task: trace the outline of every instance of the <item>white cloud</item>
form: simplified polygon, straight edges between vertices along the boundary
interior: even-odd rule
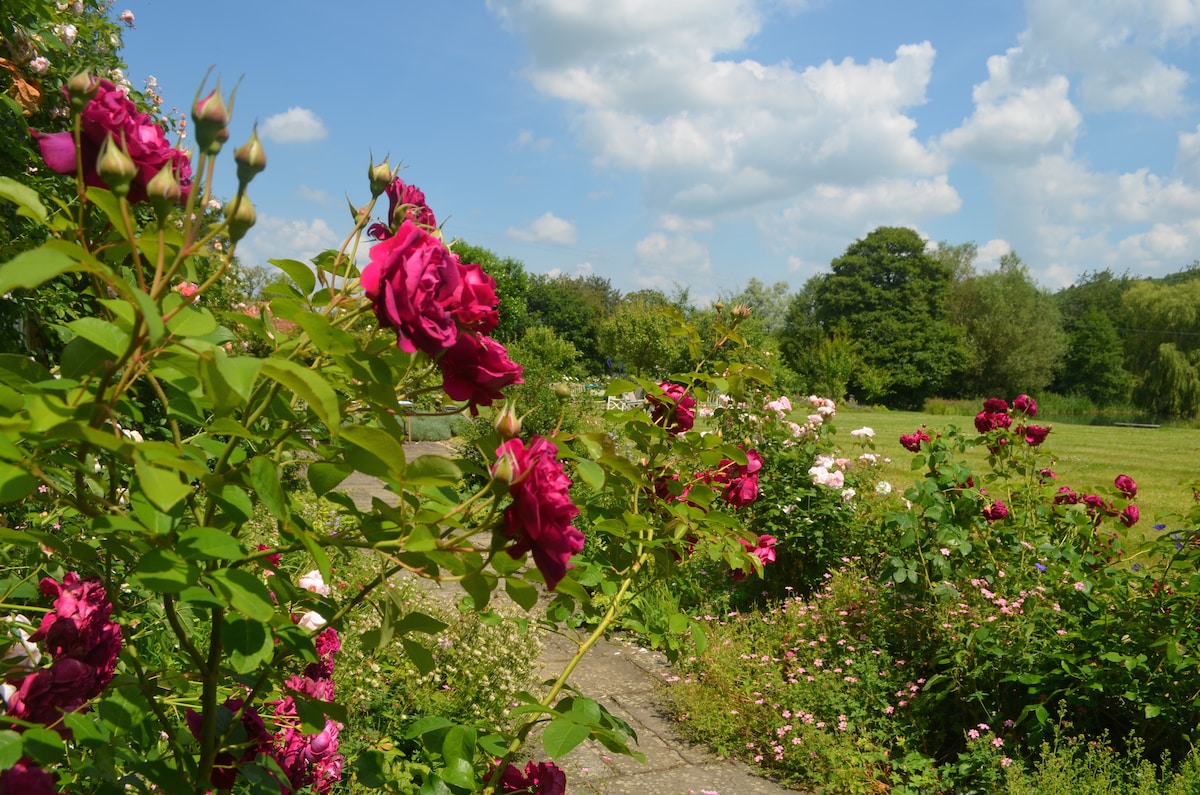
[[[993,239],[977,247],[976,257],[974,263],[977,269],[984,271],[993,270],[997,268],[1002,257],[1012,252],[1012,247],[1006,240],[998,239]]]
[[[548,211],[534,221],[526,229],[508,228],[507,233],[510,237],[527,242],[543,242],[564,245],[572,245],[576,243],[577,239],[576,227],[574,223],[560,218]]]
[[[546,137],[537,137],[533,131],[527,129],[519,131],[515,141],[515,145],[517,149],[530,148],[539,151],[545,151],[551,147],[553,143],[553,139]]]
[[[296,193],[300,198],[318,203],[328,203],[330,199],[329,194],[322,190],[317,188],[313,188],[302,184],[297,188]]]
[[[667,290],[677,283],[699,286],[704,284],[711,273],[711,263],[707,246],[685,235],[668,235],[661,233],[654,233],[639,241],[634,248],[639,267],[634,280],[640,287],[655,288]]]
[[[321,119],[311,110],[300,107],[291,107],[285,112],[273,115],[264,120],[259,127],[262,137],[278,143],[300,143],[326,139],[328,132]]]
[[[661,228],[673,232],[683,232],[706,231],[713,229],[715,223],[710,219],[692,219],[676,214],[668,213],[660,216],[657,225]]]
[[[260,215],[255,226],[237,248],[237,254],[243,262],[253,265],[266,265],[269,259],[292,259],[307,261],[320,252],[338,247],[342,241],[325,220],[318,218],[310,220],[291,219]]]

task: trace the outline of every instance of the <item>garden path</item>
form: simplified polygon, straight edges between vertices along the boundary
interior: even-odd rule
[[[616,716],[628,722],[637,735],[636,748],[647,757],[645,763],[607,751],[599,742],[589,740],[556,763],[566,772],[570,795],[771,795],[795,791],[758,776],[745,764],[719,759],[709,751],[680,737],[673,727],[660,692],[671,672],[664,655],[618,641],[602,640],[591,649],[572,673],[569,683],[587,697],[595,699]],[[572,637],[546,634],[537,677],[542,680],[561,672],[577,647]],[[340,486],[360,505],[368,507],[373,496],[390,499],[390,493],[383,490],[377,480],[355,473]],[[449,455],[449,448],[434,442],[421,442],[404,445],[408,458],[431,454]]]

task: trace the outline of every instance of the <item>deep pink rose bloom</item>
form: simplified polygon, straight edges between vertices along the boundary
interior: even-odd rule
[[[1137,484],[1129,475],[1121,474],[1114,481],[1115,486],[1120,493],[1127,499],[1133,499],[1137,493]]]
[[[1030,425],[1025,427],[1024,434],[1026,442],[1031,446],[1037,446],[1043,443],[1051,429],[1048,427]]]
[[[927,432],[922,428],[911,434],[901,435],[900,440],[901,445],[912,452],[916,453],[920,451],[921,444],[929,442],[930,438]]]
[[[476,264],[459,264],[460,280],[462,287],[458,303],[453,309],[453,313],[461,328],[485,335],[494,330],[499,323],[498,300],[495,290],[496,281]]]
[[[985,400],[983,404],[983,411],[990,413],[1007,413],[1009,406],[1008,402],[1002,399],[993,397]]]
[[[77,711],[103,688],[96,687],[97,678],[95,669],[82,661],[69,657],[63,657],[54,661],[49,668],[42,668],[26,675],[16,685],[17,689],[8,702],[7,714],[13,717],[49,726],[56,724],[62,719],[62,713]]]
[[[80,579],[75,572],[65,574],[62,584],[51,578],[44,578],[40,584],[40,591],[46,596],[55,598],[53,611],[45,615],[38,630],[30,636],[30,641],[44,644],[45,649],[57,659],[70,657],[79,660],[94,669],[96,690],[85,698],[90,698],[99,694],[112,678],[122,643],[119,625],[109,620],[113,608],[102,585],[98,578]]]
[[[264,722],[254,707],[247,707],[241,718],[241,724],[246,736],[246,743],[240,757],[236,758],[229,752],[221,752],[217,754],[210,778],[211,783],[217,790],[229,790],[235,785],[238,767],[252,761],[260,754],[266,754],[270,752],[273,737],[268,733]],[[185,720],[194,738],[200,740],[202,729],[202,719],[200,714],[190,708],[185,711]],[[244,701],[236,698],[226,699],[223,706],[235,715],[242,708]]]
[[[694,414],[692,410],[696,404],[695,398],[689,394],[684,386],[664,381],[660,386],[664,394],[662,398],[651,394],[646,395],[646,399],[652,406],[652,418],[654,423],[673,433],[681,433],[692,429],[694,425]]]
[[[565,773],[551,762],[536,763],[529,760],[523,772],[511,762],[501,777],[499,793],[526,793],[530,795],[566,795],[566,780]]]
[[[168,145],[163,127],[151,116],[139,111],[134,103],[108,80],[99,80],[96,92],[82,112],[81,160],[87,185],[106,187],[95,170],[100,150],[109,134],[118,144],[122,144],[139,171],[129,189],[128,200],[136,203],[147,199],[146,186],[163,167],[173,169],[182,189],[182,201],[186,202],[191,183],[191,166],[187,154]],[[57,173],[73,175],[76,170],[76,151],[72,132],[44,133],[33,131],[46,165]]]
[[[1012,418],[1006,413],[991,412],[985,411],[976,415],[974,423],[976,428],[979,433],[984,434],[996,429],[1005,429],[1011,426],[1012,422]]]
[[[1021,394],[1016,397],[1013,402],[1013,409],[1018,412],[1030,418],[1036,416],[1038,408],[1035,400],[1031,397],[1025,394]]]
[[[10,768],[0,774],[0,795],[58,795],[55,785],[56,777],[27,758],[23,758]]]
[[[1008,507],[1003,501],[996,500],[983,509],[983,515],[989,522],[1001,520],[1008,516]]]
[[[507,551],[514,559],[531,550],[536,565],[543,575],[548,589],[553,590],[565,575],[571,555],[582,550],[585,542],[584,535],[570,524],[580,510],[571,502],[569,494],[570,481],[556,457],[557,446],[536,434],[528,447],[519,439],[508,440],[496,452],[498,462],[491,467],[494,474],[502,464],[511,467],[509,492],[513,502],[504,511],[505,534],[515,542]]]
[[[754,449],[746,451],[747,465],[736,464],[731,459],[722,459],[712,481],[725,486],[722,495],[725,501],[736,508],[743,507],[753,502],[759,494],[758,473],[763,463],[762,456]]]
[[[1089,512],[1093,514],[1102,513],[1109,516],[1116,516],[1118,512],[1109,502],[1099,495],[1088,494],[1081,497],[1079,501],[1088,506]]]
[[[740,538],[740,543],[752,554],[759,559],[764,566],[775,561],[776,557],[775,547],[777,540],[773,537],[769,535],[760,535],[757,541],[757,545],[752,546],[748,541]]]
[[[370,262],[362,272],[361,281],[365,294],[372,303],[380,324],[396,331],[398,348],[410,353],[420,350],[432,357],[454,344],[459,335],[453,312],[458,308],[462,285],[459,261],[441,241],[410,221],[406,221],[396,233],[371,248]]]
[[[377,240],[385,240],[393,236],[391,226],[396,220],[395,216],[398,208],[403,205],[409,205],[405,213],[404,220],[434,230],[437,224],[434,214],[427,205],[424,193],[414,186],[405,184],[400,178],[395,178],[391,184],[384,191],[389,200],[388,220],[386,224],[375,223],[368,228],[368,235]]]
[[[472,415],[477,414],[476,405],[489,405],[504,398],[502,390],[511,385],[522,383],[523,367],[510,359],[504,346],[490,338],[463,332],[451,348],[437,361],[443,376],[443,389],[452,399],[469,402]]]
[[[1042,482],[1056,480],[1057,478],[1056,473],[1052,469],[1046,468],[1042,468],[1039,473]]]
[[[1140,509],[1135,505],[1129,505],[1120,513],[1120,520],[1123,525],[1127,527],[1131,527],[1137,523],[1140,517]]]
[[[1054,504],[1074,504],[1078,503],[1079,499],[1078,495],[1068,486],[1061,486],[1058,490],[1053,500]]]

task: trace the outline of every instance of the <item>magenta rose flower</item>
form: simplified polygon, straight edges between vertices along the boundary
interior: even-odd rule
[[[123,147],[136,166],[138,172],[131,185],[128,196],[130,202],[145,202],[147,184],[164,168],[172,168],[182,189],[182,201],[186,201],[191,183],[191,167],[187,153],[169,146],[163,127],[150,115],[139,111],[134,103],[109,80],[98,80],[95,94],[81,113],[81,149],[80,156],[86,184],[94,186],[106,186],[95,170],[101,147],[109,135]],[[57,173],[72,175],[76,173],[76,150],[73,132],[45,133],[32,130],[47,166]]]
[[[980,434],[985,434],[996,429],[1005,429],[1011,426],[1012,422],[1011,416],[1006,413],[983,411],[976,415],[974,423],[977,430]]]
[[[999,500],[995,500],[983,509],[983,516],[990,522],[996,521],[1004,519],[1008,516],[1008,508],[1006,504]]]
[[[990,413],[1006,413],[1009,408],[1008,402],[1002,399],[993,397],[985,400],[983,404],[983,411]]]
[[[44,644],[45,648],[55,659],[74,658],[94,669],[96,690],[85,698],[97,696],[111,680],[122,644],[120,626],[110,620],[112,605],[101,582],[96,578],[81,580],[75,572],[65,574],[62,583],[50,578],[44,578],[40,584],[40,591],[46,596],[55,598],[53,611],[45,615],[38,630],[30,636],[30,641]]]
[[[764,566],[775,561],[776,557],[775,547],[777,540],[773,537],[769,535],[760,535],[757,540],[757,545],[752,545],[747,541],[743,539],[739,539],[741,544],[752,554],[759,559]]]
[[[566,780],[565,773],[551,762],[536,763],[529,760],[523,772],[510,762],[501,777],[499,793],[522,793],[526,795],[566,795]]]
[[[259,754],[267,754],[271,750],[272,736],[268,732],[264,722],[255,707],[246,707],[241,717],[241,724],[246,736],[246,743],[240,757],[235,758],[231,753],[224,751],[217,754],[210,778],[210,782],[217,790],[228,790],[233,788],[239,767],[254,760]],[[185,711],[185,721],[193,737],[200,740],[202,727],[202,716],[191,708]],[[235,698],[226,700],[222,706],[235,716],[243,706],[244,700]]]
[[[523,367],[510,359],[504,346],[490,338],[463,332],[451,348],[437,360],[443,376],[443,389],[453,400],[468,401],[472,415],[477,415],[477,405],[491,405],[496,401],[505,399],[502,390],[511,385],[522,383]]]
[[[94,668],[79,660],[69,657],[54,660],[49,668],[42,668],[22,677],[7,702],[7,714],[16,718],[57,728],[63,713],[77,711],[102,689],[97,687],[97,676]]]
[[[55,785],[56,777],[28,758],[22,758],[14,765],[0,774],[0,795],[58,795]]]
[[[396,218],[397,210],[401,207],[406,207],[403,220],[433,230],[437,225],[433,211],[427,206],[425,194],[418,188],[404,183],[400,178],[395,178],[384,191],[389,200],[388,224],[377,223],[370,226],[367,231],[368,235],[376,240],[383,241],[393,236],[392,226],[400,220]]]
[[[731,459],[723,459],[718,466],[717,472],[712,478],[712,482],[725,485],[722,495],[725,501],[736,508],[743,507],[753,502],[759,494],[758,473],[761,469],[763,462],[761,455],[754,449],[747,451],[747,465],[736,464]]]
[[[668,431],[674,433],[681,433],[692,429],[694,425],[694,414],[692,410],[696,404],[695,398],[689,394],[684,386],[668,382],[664,382],[659,385],[663,392],[663,396],[648,394],[645,399],[651,404],[653,422]]]
[[[1137,494],[1137,484],[1129,475],[1121,474],[1116,477],[1114,484],[1117,490],[1127,499],[1133,499]]]
[[[1069,486],[1061,486],[1058,490],[1053,500],[1054,504],[1060,505],[1065,504],[1075,504],[1079,502],[1079,497]]]
[[[1135,505],[1128,505],[1122,511],[1119,518],[1120,522],[1126,527],[1132,527],[1139,521],[1140,515],[1140,509]]]
[[[1025,394],[1021,394],[1016,397],[1013,402],[1013,409],[1018,412],[1030,418],[1036,416],[1038,408],[1035,400],[1031,397]]]
[[[1033,425],[1025,426],[1024,432],[1024,436],[1027,443],[1031,446],[1037,446],[1043,443],[1051,429],[1047,427]]]
[[[453,313],[461,328],[485,335],[494,330],[499,323],[498,300],[495,290],[496,281],[476,264],[459,264],[459,271],[462,288],[457,304],[453,309]]]
[[[458,261],[441,240],[407,220],[396,233],[370,248],[370,262],[362,272],[361,281],[365,294],[372,302],[379,324],[396,331],[398,348],[410,353],[420,350],[432,357],[454,344],[459,335],[453,312],[458,308],[461,289],[461,273]]]
[[[570,524],[579,511],[569,497],[570,480],[556,457],[557,448],[552,442],[535,435],[527,448],[520,439],[511,439],[496,450],[497,461],[492,468],[493,475],[506,468],[512,502],[504,511],[505,534],[514,541],[508,552],[514,559],[531,550],[535,564],[544,577],[548,589],[553,590],[565,575],[570,557],[583,549],[585,539],[582,533]]]
[[[1118,512],[1112,505],[1100,495],[1088,494],[1081,497],[1079,501],[1088,506],[1089,512],[1094,515],[1101,513],[1110,516],[1116,516]]]
[[[918,429],[915,433],[911,434],[901,435],[900,442],[903,447],[915,453],[919,452],[921,448],[921,444],[929,442],[930,438],[927,432],[923,429]]]

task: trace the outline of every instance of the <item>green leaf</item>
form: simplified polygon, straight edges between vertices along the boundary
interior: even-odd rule
[[[598,464],[592,461],[584,460],[578,460],[576,463],[576,470],[584,482],[593,489],[598,491],[603,488],[605,477],[604,469]]]
[[[177,547],[181,554],[191,560],[238,560],[244,553],[240,543],[229,532],[211,527],[192,527],[180,534]]]
[[[274,652],[274,642],[267,626],[257,621],[248,620],[232,615],[227,621],[222,636],[232,666],[237,673],[245,674],[254,671],[264,663],[271,659]]]
[[[1147,704],[1144,709],[1146,718],[1151,719],[1157,717],[1161,713],[1161,709],[1158,705]]]
[[[17,288],[34,288],[67,272],[85,269],[63,251],[44,245],[22,253],[0,266],[0,294],[6,294]]]
[[[423,455],[409,463],[405,471],[405,479],[406,483],[417,485],[442,486],[452,486],[457,484],[462,476],[461,470],[447,457],[439,455]]]
[[[455,725],[449,728],[443,740],[442,749],[444,768],[439,771],[439,776],[449,784],[467,789],[473,789],[475,784],[474,762],[476,731],[468,727]]]
[[[154,506],[165,513],[169,513],[179,502],[192,494],[192,487],[187,483],[181,481],[178,472],[153,466],[140,454],[135,456],[135,467],[141,491]]]
[[[257,456],[250,461],[249,469],[251,478],[251,482],[260,501],[271,513],[275,518],[287,523],[289,518],[286,499],[275,464],[269,459],[264,456]]]
[[[0,198],[7,199],[18,206],[18,215],[32,219],[44,225],[48,225],[48,213],[38,193],[31,188],[8,177],[0,177]]]
[[[689,617],[680,613],[673,613],[669,619],[669,629],[672,634],[681,634],[687,631],[689,626]]]
[[[409,726],[404,735],[405,739],[413,739],[442,730],[454,725],[452,721],[442,716],[426,716],[417,719]]]
[[[120,203],[116,196],[104,188],[95,186],[87,188],[86,193],[87,200],[103,211],[114,228],[124,229],[124,220],[120,208]]]
[[[633,391],[639,388],[637,384],[633,382],[621,379],[613,379],[608,385],[605,392],[606,396],[618,396],[627,392]]]
[[[62,738],[58,732],[42,728],[30,728],[25,730],[23,736],[24,754],[44,766],[50,766],[60,761],[63,757],[65,749]]]
[[[17,502],[25,499],[38,486],[38,480],[25,469],[5,462],[0,462],[0,502],[5,503]]]
[[[131,338],[128,332],[108,322],[96,317],[84,317],[67,324],[67,328],[78,336],[88,340],[118,358],[127,352]]]
[[[341,429],[342,437],[348,442],[368,453],[382,464],[388,472],[399,473],[405,462],[405,456],[402,444],[391,435],[381,429],[358,425],[351,425]]]
[[[538,600],[538,593],[535,587],[521,579],[511,578],[505,578],[505,589],[511,599],[527,611],[531,610]],[[508,557],[506,554],[498,557]]]
[[[542,736],[542,744],[547,755],[552,759],[559,759],[572,751],[588,738],[590,731],[589,727],[566,717],[560,717],[552,721],[546,728]]]
[[[239,487],[226,483],[217,488],[211,488],[207,490],[208,495],[221,507],[227,517],[238,524],[246,523],[253,515],[253,503],[246,491]]]
[[[406,654],[422,675],[427,674],[435,668],[435,662],[431,653],[422,645],[408,638],[401,638],[401,642]]]
[[[340,416],[337,395],[329,384],[313,371],[289,360],[279,359],[262,359],[262,374],[278,383],[286,389],[303,399],[326,427],[334,433],[340,422]]]
[[[436,634],[447,628],[447,624],[426,614],[414,611],[407,614],[394,625],[394,632],[398,635],[403,635],[412,632],[420,632],[426,634]]]
[[[182,298],[173,293],[163,299],[164,310],[175,312],[167,323],[168,330],[174,335],[180,337],[202,337],[211,334],[219,328],[217,320],[208,309],[190,304],[183,304]],[[179,304],[176,308],[173,304]]]
[[[309,482],[316,496],[321,497],[334,489],[352,473],[353,469],[347,465],[320,462],[309,465],[307,475]]]
[[[0,730],[0,770],[7,770],[17,763],[22,758],[22,742],[21,735],[11,730]]]
[[[304,263],[290,259],[269,259],[269,263],[276,266],[290,277],[306,296],[312,293],[316,285],[316,277],[312,269]]]
[[[214,406],[218,413],[225,414],[245,405],[249,400],[261,368],[262,360],[250,356],[230,357],[218,348],[214,352],[214,357],[202,357],[199,362],[199,375],[205,387],[205,392],[213,401]]]
[[[150,297],[145,293],[139,290],[131,290],[132,295],[146,321],[148,333],[148,341],[155,346],[164,336],[166,327],[158,308]]]
[[[248,618],[262,622],[269,621],[276,611],[270,592],[264,583],[256,576],[244,570],[238,569],[219,569],[203,574],[203,579],[236,610]]]
[[[172,550],[157,549],[150,551],[139,558],[133,578],[134,582],[151,591],[171,593],[178,592],[193,584],[199,574],[199,569]]]

